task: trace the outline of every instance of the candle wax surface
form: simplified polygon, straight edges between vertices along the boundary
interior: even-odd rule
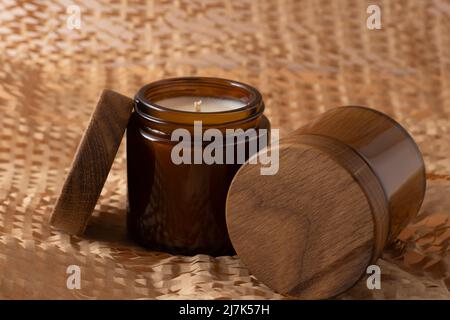
[[[178,97],[173,97],[155,101],[155,103],[163,107],[175,110],[193,112],[219,112],[228,111],[244,107],[246,103],[239,100],[223,98],[208,97],[194,96],[180,96]]]

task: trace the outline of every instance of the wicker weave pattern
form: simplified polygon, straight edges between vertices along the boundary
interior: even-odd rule
[[[363,103],[395,116],[414,135],[425,156],[429,179],[427,197],[419,217],[403,231],[396,246],[387,251],[380,263],[384,277],[381,291],[368,291],[363,280],[339,298],[435,298],[450,299],[450,200],[450,1],[441,0],[377,1],[284,1],[219,0],[197,1],[182,0],[170,1],[74,1],[81,9],[81,30],[67,29],[67,7],[72,1],[45,1],[4,0],[0,5],[0,298],[281,298],[250,275],[237,257],[212,258],[207,256],[184,257],[146,251],[129,242],[125,236],[126,181],[124,145],[120,150],[84,238],[71,237],[51,229],[48,224],[50,213],[79,139],[102,89],[107,87],[131,96],[145,83],[170,76],[196,75],[226,77],[249,83],[260,89],[267,105],[267,114],[275,128],[280,127],[282,136],[303,124],[319,113],[338,105]],[[66,285],[66,267],[71,264],[80,265],[82,272],[81,290],[67,290]],[[382,30],[368,30],[366,26],[368,3],[380,5],[382,12]]]

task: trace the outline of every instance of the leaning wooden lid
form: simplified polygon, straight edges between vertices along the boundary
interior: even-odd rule
[[[104,90],[80,142],[68,174],[52,214],[51,224],[57,228],[72,234],[79,234],[83,232],[97,202],[119,147],[134,105],[132,99],[110,90]]]
[[[232,182],[228,195],[226,213],[228,231],[235,250],[243,262],[258,279],[278,292],[287,295],[310,299],[331,298],[352,286],[366,273],[366,267],[378,258],[386,240],[388,229],[388,208],[384,194],[379,182],[364,160],[349,147],[326,137],[307,135],[293,135],[281,140],[279,147],[279,172],[274,175],[260,175],[261,164],[243,164]]]

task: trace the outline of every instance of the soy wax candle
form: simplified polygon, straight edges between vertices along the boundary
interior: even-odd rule
[[[246,105],[245,103],[239,100],[222,98],[200,97],[184,96],[179,97],[167,98],[155,102],[162,107],[174,109],[179,111],[200,112],[203,110],[207,112],[219,112],[231,110],[240,108]]]
[[[197,129],[196,124],[200,123],[202,133],[214,128],[224,134],[218,151],[224,154],[230,143],[227,139],[227,129],[255,129],[257,132],[270,129],[269,120],[263,115],[264,105],[260,92],[248,85],[225,79],[200,77],[188,77],[163,80],[149,84],[140,89],[135,98],[135,110],[128,125],[127,135],[128,204],[127,223],[129,235],[142,245],[149,248],[173,253],[190,255],[202,253],[216,256],[233,254],[234,250],[229,239],[225,221],[225,202],[230,183],[241,164],[227,162],[208,164],[204,162],[177,163],[173,162],[173,149],[179,142],[172,139],[173,131],[181,129],[194,135]],[[184,152],[200,154],[207,147],[207,143],[196,145],[193,141]],[[252,150],[248,147],[250,140],[244,140],[245,159],[252,155]],[[240,142],[234,139],[230,148],[237,150]],[[233,160],[238,156],[234,153]]]

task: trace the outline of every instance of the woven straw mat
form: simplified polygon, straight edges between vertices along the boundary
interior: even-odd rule
[[[337,299],[390,299],[429,298],[450,299],[450,261],[449,257],[450,221],[450,2],[444,0],[374,1],[218,1],[136,1],[132,0],[100,1],[39,1],[1,0],[0,8],[0,298],[84,298],[155,298],[162,299],[195,298],[219,299],[228,298],[282,298],[251,275],[237,256],[212,257],[204,255],[188,257],[148,251],[127,240],[125,231],[126,189],[125,151],[123,142],[86,233],[76,238],[49,227],[50,214],[79,140],[103,88],[109,88],[130,96],[146,83],[168,77],[192,75],[223,77],[249,83],[262,91],[273,128],[281,128],[281,137],[330,108],[348,104],[369,105],[393,116],[413,134],[425,157],[428,180],[426,199],[419,215],[401,234],[395,245],[387,249],[378,263],[382,270],[382,290],[367,290],[365,278]],[[377,4],[381,9],[381,30],[369,30],[366,25],[368,4]],[[68,290],[66,268],[73,264],[81,266],[81,290]],[[81,13],[81,29],[69,29],[67,7],[77,4]]]

